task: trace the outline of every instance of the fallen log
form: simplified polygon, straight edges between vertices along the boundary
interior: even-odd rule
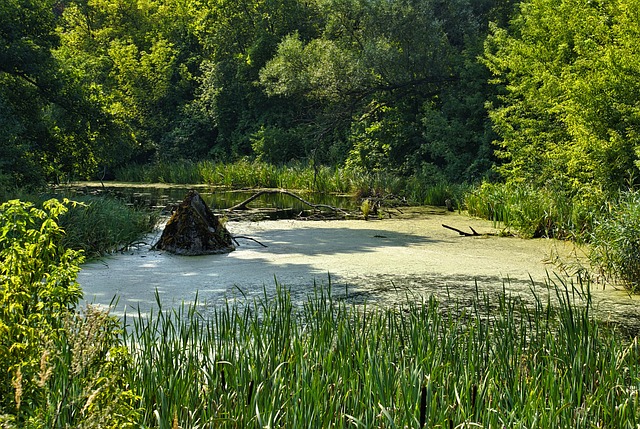
[[[267,194],[276,194],[278,193],[290,196],[293,198],[298,200],[304,204],[309,206],[315,209],[325,208],[333,211],[342,213],[346,215],[347,213],[343,210],[339,208],[332,206],[324,204],[315,204],[308,201],[299,196],[294,193],[287,190],[281,189],[268,189],[266,190],[261,190],[245,200],[227,209],[229,211],[244,210],[248,210],[247,205],[262,195]]]

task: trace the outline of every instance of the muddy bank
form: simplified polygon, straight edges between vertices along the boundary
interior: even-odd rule
[[[308,222],[292,220],[253,222],[228,222],[227,227],[232,234],[249,236],[265,244],[266,248],[247,240],[241,240],[238,249],[230,254],[186,257],[151,250],[145,246],[84,265],[79,276],[87,300],[106,305],[116,296],[120,297],[116,313],[132,313],[139,307],[144,313],[155,306],[155,290],[166,305],[176,305],[197,299],[204,306],[214,306],[229,298],[271,295],[275,289],[275,279],[291,289],[294,300],[302,300],[313,288],[314,282],[326,286],[330,278],[335,293],[365,302],[386,304],[436,295],[444,302],[455,300],[472,300],[478,290],[489,295],[501,292],[505,288],[510,292],[530,297],[532,286],[545,295],[544,284],[548,277],[571,282],[583,252],[569,243],[545,239],[528,240],[490,235],[475,237],[463,237],[442,227],[443,223],[466,231],[470,227],[482,234],[495,234],[493,223],[439,210],[405,209],[391,219],[366,221],[358,220]],[[605,318],[638,320],[637,299],[609,287],[604,290],[596,287],[593,292]],[[157,237],[151,236],[145,239],[151,244]]]

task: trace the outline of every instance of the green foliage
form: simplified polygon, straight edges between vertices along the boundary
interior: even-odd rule
[[[85,255],[94,257],[126,248],[133,243],[139,240],[141,235],[151,231],[158,221],[158,215],[147,210],[128,206],[117,199],[105,197],[82,197],[76,199],[79,203],[60,218],[60,225],[66,232],[60,243],[65,247],[83,251]]]
[[[637,108],[640,97],[639,65],[638,51],[630,46],[637,46],[640,25],[637,17],[640,12],[637,2],[614,0],[596,3],[580,0],[532,0],[522,3],[520,16],[513,20],[509,29],[494,28],[486,44],[485,61],[505,91],[498,102],[492,106],[490,114],[500,138],[500,155],[506,162],[500,169],[507,180],[579,193],[585,188],[600,188],[607,194],[614,195],[638,177],[636,162],[640,125]]]
[[[436,170],[448,180],[478,180],[492,162],[487,149],[491,137],[483,105],[492,92],[486,84],[486,71],[475,59],[486,28],[488,5],[461,0],[442,7],[431,2],[399,1],[348,2],[330,1],[319,3],[319,9],[326,18],[324,33],[314,38],[306,39],[295,33],[281,40],[276,54],[260,72],[260,83],[271,98],[285,99],[307,107],[294,112],[293,123],[308,122],[312,140],[324,152],[329,152],[339,141],[338,147],[350,168],[358,168],[368,171],[384,169],[406,173],[419,171],[426,167]]]
[[[80,265],[84,260],[83,252],[64,247],[65,234],[57,222],[67,211],[68,199],[62,202],[52,199],[44,202],[42,209],[18,200],[12,200],[0,206],[0,419],[3,427],[102,427],[107,428],[132,427],[137,418],[137,412],[133,405],[136,399],[127,388],[124,370],[129,362],[128,353],[119,340],[120,331],[118,321],[97,308],[89,307],[83,315],[74,311],[83,293],[76,280]]]
[[[595,227],[591,235],[591,244],[590,259],[593,265],[599,269],[605,280],[618,281],[633,291],[640,291],[640,195],[636,191],[621,195],[619,201],[608,203],[608,211],[596,221]]]
[[[0,131],[0,174],[3,184],[13,187],[36,186],[49,181],[56,181],[69,174],[85,176],[95,168],[94,149],[94,135],[99,122],[104,119],[88,101],[81,87],[76,84],[72,71],[66,68],[52,53],[61,44],[56,28],[60,3],[47,0],[5,1],[0,6],[0,13],[3,18],[0,24],[0,121],[3,125]]]
[[[351,166],[366,169],[383,167],[406,176],[429,167],[448,180],[478,180],[493,161],[486,148],[491,138],[482,104],[493,94],[486,84],[486,69],[476,61],[490,16],[504,17],[513,2],[455,0],[444,5],[425,0],[382,1],[218,0],[73,0],[54,5],[50,0],[31,0],[2,8],[3,50],[0,54],[0,115],[3,125],[0,136],[0,183],[9,186],[88,177],[102,171],[108,175],[124,164],[208,159],[234,161],[247,156],[279,164],[293,162],[340,165],[348,158]]]
[[[551,237],[563,239],[571,238],[581,241],[587,241],[586,235],[592,230],[594,222],[598,217],[604,197],[596,192],[579,196],[571,196],[567,193],[524,185],[512,184],[497,184],[483,183],[480,187],[467,194],[465,199],[465,203],[470,215],[492,220],[497,223],[501,223],[507,228],[512,228],[519,234],[527,238],[540,237]]]
[[[43,209],[39,209],[28,203],[13,200],[0,205],[0,316],[0,414],[10,414],[21,415],[21,403],[27,409],[41,401],[40,393],[36,383],[41,357],[47,343],[57,339],[64,320],[74,308],[82,294],[76,279],[80,263],[84,260],[81,252],[66,249],[59,245],[64,233],[55,221],[67,210],[65,205],[53,199],[43,203]]]
[[[262,161],[270,163],[275,163],[290,162],[293,160],[303,158],[306,152],[304,141],[304,136],[300,136],[295,129],[288,130],[275,127],[267,128],[263,127],[252,136],[251,141],[252,149],[258,161]]]
[[[264,296],[230,301],[206,314],[193,307],[163,310],[145,319],[134,319],[126,337],[135,363],[127,368],[136,391],[140,392],[141,425],[145,427],[263,427],[418,427],[421,419],[427,427],[589,427],[595,420],[605,427],[632,427],[638,419],[638,400],[640,349],[636,341],[627,341],[619,332],[609,330],[593,319],[588,284],[551,285],[549,299],[536,292],[532,305],[507,293],[494,298],[478,296],[468,308],[450,302],[448,308],[434,298],[421,302],[412,302],[395,309],[349,303],[350,295],[339,297],[319,287],[296,307],[289,293],[277,285],[275,293],[265,291]]]

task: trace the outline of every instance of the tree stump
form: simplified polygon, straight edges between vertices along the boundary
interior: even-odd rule
[[[162,250],[181,255],[198,255],[227,253],[235,250],[231,235],[212,212],[198,193],[192,190],[187,195],[183,202],[179,205],[167,223],[160,238],[153,248],[158,250]]]

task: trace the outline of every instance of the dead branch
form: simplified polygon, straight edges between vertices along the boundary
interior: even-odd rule
[[[257,240],[253,238],[245,236],[233,236],[232,238],[237,245],[239,246],[238,241],[237,243],[236,239],[242,239],[249,240],[253,241],[263,247],[267,248],[268,246]]]
[[[253,201],[262,195],[271,192],[269,192],[265,190],[261,190],[245,200],[240,203],[233,206],[228,209],[229,211],[240,210],[247,210],[248,208],[246,207],[249,203]]]
[[[480,236],[472,227],[468,227],[471,229],[472,233],[468,233],[456,228],[443,224],[442,225],[443,227],[450,230],[457,232],[459,235],[467,237],[472,236]]]
[[[278,193],[290,196],[315,209],[325,208],[331,210],[335,212],[340,212],[346,215],[346,212],[339,208],[324,204],[314,204],[289,191],[282,189],[269,189],[259,191],[253,195],[242,202],[233,206],[228,209],[230,211],[241,210],[245,210],[249,209],[246,206],[260,196],[266,194],[274,194]]]

